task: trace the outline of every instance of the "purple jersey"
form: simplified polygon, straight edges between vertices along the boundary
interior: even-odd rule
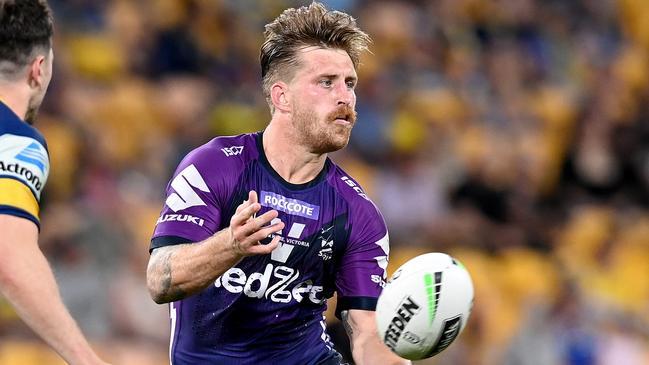
[[[169,245],[202,241],[228,226],[231,216],[252,190],[256,191],[262,208],[258,215],[272,209],[277,210],[285,228],[278,233],[281,237],[280,246],[268,255],[247,257],[228,270],[211,285],[199,293],[170,304],[172,337],[170,353],[172,364],[320,364],[335,355],[326,332],[323,313],[326,309],[326,299],[338,292],[336,313],[348,309],[374,310],[385,278],[389,248],[386,225],[379,211],[355,181],[328,158],[323,170],[313,181],[303,184],[289,184],[272,169],[263,152],[261,132],[231,137],[216,138],[187,155],[181,163],[167,189],[167,199],[153,234],[151,249]]]

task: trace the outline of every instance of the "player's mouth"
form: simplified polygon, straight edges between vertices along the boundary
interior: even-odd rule
[[[343,114],[335,117],[334,122],[335,124],[344,125],[350,125],[352,124],[351,117],[349,114]]]
[[[342,105],[335,110],[327,116],[327,120],[332,122],[335,125],[340,125],[346,127],[351,127],[355,124],[356,118],[356,112],[351,106],[347,105]]]

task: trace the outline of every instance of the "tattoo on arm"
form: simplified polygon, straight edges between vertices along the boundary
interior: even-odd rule
[[[155,267],[156,290],[160,299],[164,299],[165,302],[169,302],[181,299],[187,294],[181,289],[172,285],[172,270],[171,263],[174,252],[174,246],[170,246],[168,247],[162,247],[153,251],[151,259]]]
[[[353,329],[353,327],[350,321],[352,320],[349,317],[349,312],[345,310],[341,312],[341,317],[343,325],[345,329],[350,340],[350,350],[354,351],[353,350],[353,347],[354,341],[352,341]]]

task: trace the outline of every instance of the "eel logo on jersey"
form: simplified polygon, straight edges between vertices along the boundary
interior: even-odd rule
[[[244,148],[244,146],[234,146],[230,147],[226,147],[221,149],[222,152],[228,157],[241,154]]]
[[[204,180],[193,163],[179,173],[172,182],[171,187],[176,191],[169,196],[166,201],[166,205],[175,212],[194,206],[206,206],[205,202],[201,199],[194,189],[195,188],[207,193],[210,192]]]
[[[47,158],[45,154],[41,149],[40,144],[36,142],[33,142],[25,148],[15,156],[15,159],[21,161],[31,164],[35,166],[43,173],[45,173],[46,166],[47,162]]]

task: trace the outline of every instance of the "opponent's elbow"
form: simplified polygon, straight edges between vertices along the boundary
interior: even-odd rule
[[[9,291],[18,287],[16,279],[11,270],[6,269],[6,265],[0,265],[0,294],[6,295],[5,291]]]

